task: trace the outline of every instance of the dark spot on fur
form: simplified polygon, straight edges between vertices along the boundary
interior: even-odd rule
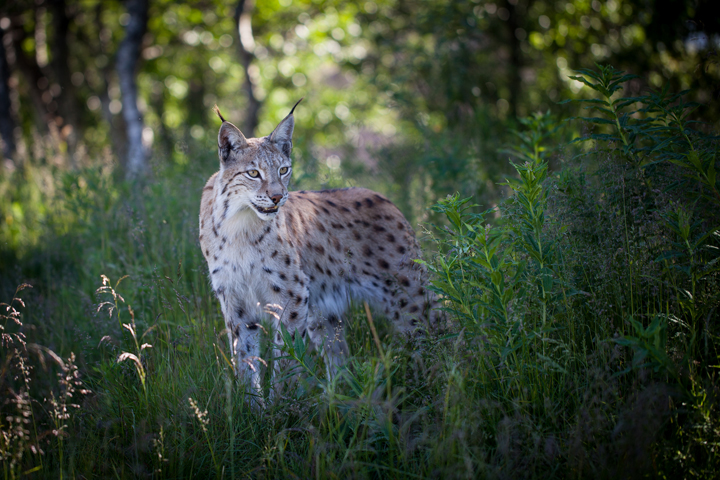
[[[353,230],[353,235],[356,240],[361,240],[362,237],[361,236],[359,232],[355,230]]]
[[[405,228],[404,224],[402,222],[398,222],[397,224],[397,228],[400,230],[404,230]]]
[[[272,270],[266,266],[263,266],[263,271],[264,271],[269,274],[273,273],[272,272]]]
[[[316,270],[320,272],[321,274],[324,270],[323,267],[320,266],[318,262],[315,262],[315,266]]]
[[[330,205],[331,206],[336,207],[337,205],[333,202],[330,200],[326,200],[326,203]]]
[[[412,313],[414,313],[418,311],[419,309],[420,308],[416,305],[414,305],[410,307],[409,311]]]
[[[333,222],[332,224],[331,222],[331,226],[336,229],[343,229],[345,228],[342,224]]]
[[[394,319],[397,320],[399,319],[399,312],[396,311],[394,314]]]
[[[409,287],[410,286],[410,282],[408,278],[404,276],[401,276],[399,280],[401,285],[405,287]]]
[[[330,314],[327,319],[329,324],[334,327],[339,323],[339,319],[336,315]]]
[[[377,232],[381,232],[385,231],[385,228],[380,225],[373,225],[373,230]]]
[[[325,250],[323,246],[322,245],[318,245],[313,248],[320,254],[324,254]]]
[[[329,212],[325,207],[321,207],[321,208],[325,214],[329,214]]]
[[[257,323],[252,323],[246,325],[247,330],[255,330],[259,328],[259,324]]]
[[[295,312],[291,312],[290,316],[290,320],[296,320],[298,316],[298,312],[294,311]]]
[[[389,278],[385,280],[385,284],[388,286],[392,286],[393,282],[393,280]]]
[[[406,250],[406,248],[405,247],[401,245],[402,246],[398,246],[397,251],[401,254],[405,254]]]
[[[373,256],[373,252],[369,245],[364,245],[362,251],[364,255],[368,257],[372,257]]]
[[[326,289],[326,284],[324,281],[321,285],[321,290],[324,292]]]
[[[280,273],[279,276],[280,279],[284,281],[287,279],[286,275],[284,273]]]
[[[271,255],[271,258],[275,258],[277,256],[278,252],[276,249]]]
[[[286,254],[284,261],[286,265],[286,266],[290,266],[291,262],[290,257],[287,255]]]
[[[372,207],[374,206],[374,202],[370,198],[366,198],[365,201],[365,202],[368,207]]]
[[[215,269],[212,272],[212,274],[214,274],[218,272],[220,270],[221,270],[222,267],[219,267]]]
[[[362,203],[358,201],[355,201],[355,206],[358,210],[359,209],[362,207]]]
[[[394,243],[395,241],[395,236],[393,234],[389,233],[386,237],[386,238],[389,242]]]
[[[241,318],[243,317],[245,312],[244,311],[242,308],[238,308],[237,311],[237,315],[240,319]]]
[[[399,301],[399,304],[402,309],[403,308],[408,304],[408,301],[404,298]]]
[[[418,295],[423,296],[424,296],[425,293],[424,288],[419,288],[418,293]]]
[[[280,292],[281,290],[282,289],[278,286],[273,284],[271,288],[272,288],[272,290],[276,292]]]
[[[388,269],[390,265],[389,264],[386,260],[382,259],[381,258],[378,262],[378,264],[380,267],[384,269]]]

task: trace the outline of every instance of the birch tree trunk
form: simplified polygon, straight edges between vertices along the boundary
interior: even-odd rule
[[[248,103],[246,107],[246,114],[244,124],[242,130],[245,135],[250,136],[255,136],[255,131],[258,125],[259,112],[261,105],[255,94],[255,86],[254,81],[250,73],[250,67],[254,58],[255,43],[253,36],[251,19],[254,6],[254,0],[239,0],[236,7],[235,16],[236,27],[238,34],[238,48],[241,62],[243,66],[245,77],[243,88],[246,94]]]
[[[11,109],[9,85],[10,70],[4,46],[4,30],[0,28],[0,134],[2,138],[2,149],[3,157],[8,160],[12,160],[15,152],[15,144],[13,134],[14,126],[14,122],[11,115]]]
[[[130,17],[125,29],[126,35],[118,49],[116,66],[118,74],[122,99],[122,111],[126,126],[128,146],[128,151],[125,166],[127,179],[132,180],[143,176],[147,169],[147,153],[142,141],[142,134],[144,126],[143,118],[137,106],[137,85],[135,79],[135,75],[143,37],[147,29],[148,11],[148,0],[128,0],[126,3],[127,11]]]

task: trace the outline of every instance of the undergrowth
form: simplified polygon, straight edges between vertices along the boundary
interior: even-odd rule
[[[48,176],[47,167],[29,165],[0,181],[12,200],[3,213],[15,223],[3,226],[2,314],[0,451],[4,478],[195,478],[711,478],[719,465],[720,426],[717,399],[720,215],[717,140],[689,119],[696,106],[665,90],[630,98],[621,97],[623,84],[631,78],[606,66],[575,76],[598,95],[581,100],[595,116],[583,117],[586,134],[572,145],[556,147],[559,124],[549,112],[523,119],[515,145],[506,149],[517,175],[504,182],[509,194],[496,208],[480,211],[470,198],[449,197],[431,208],[446,221],[426,232],[434,248],[424,256],[450,321],[447,333],[409,340],[393,336],[389,323],[358,304],[347,334],[352,356],[336,378],[327,379],[322,359],[302,339],[283,332],[283,357],[273,359],[270,342],[266,342],[267,372],[279,361],[275,399],[263,410],[250,409],[233,375],[222,317],[211,292],[197,238],[198,195],[208,174],[168,173],[136,189],[114,181],[107,171],[92,169]],[[562,161],[558,172],[548,170],[550,156]],[[37,188],[54,177],[53,189]]]

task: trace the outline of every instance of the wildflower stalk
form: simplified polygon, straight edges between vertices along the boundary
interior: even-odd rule
[[[221,470],[219,465],[216,459],[213,447],[209,437],[207,426],[209,423],[208,414],[208,410],[201,411],[197,403],[193,398],[189,397],[188,400],[190,405],[194,412],[195,416],[198,420],[202,429],[210,451],[214,466],[215,466],[217,478],[221,478]]]

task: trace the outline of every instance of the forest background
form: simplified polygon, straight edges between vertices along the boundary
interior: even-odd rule
[[[428,222],[451,226],[450,206],[429,208],[457,191],[485,209],[501,205],[518,192],[505,178],[519,175],[507,152],[524,142],[513,134],[531,124],[520,119],[551,110],[553,140],[526,158],[547,162],[549,178],[578,168],[590,176],[603,161],[576,156],[598,146],[566,143],[581,135],[601,135],[611,122],[562,121],[584,114],[582,103],[562,101],[596,99],[597,92],[572,77],[579,70],[606,64],[636,76],[622,80],[622,95],[635,98],[665,88],[699,104],[690,117],[706,122],[695,128],[706,137],[720,128],[720,17],[712,0],[532,0],[472,1],[398,0],[357,2],[288,0],[190,1],[142,0],[114,1],[16,0],[0,6],[0,134],[3,142],[0,175],[0,300],[10,301],[19,284],[28,284],[23,325],[12,301],[3,331],[3,412],[26,412],[36,430],[21,438],[9,419],[3,426],[5,475],[104,474],[178,476],[205,473],[286,476],[300,468],[300,477],[352,471],[359,477],[388,475],[397,467],[408,476],[458,475],[590,475],[612,469],[613,449],[576,452],[573,437],[583,405],[576,377],[565,426],[543,432],[535,443],[503,444],[502,432],[518,418],[549,414],[526,409],[520,383],[494,396],[510,402],[484,434],[481,446],[468,447],[452,414],[450,384],[465,385],[441,353],[443,388],[431,385],[423,395],[440,398],[438,425],[420,427],[402,415],[415,402],[387,387],[387,398],[369,395],[374,426],[347,405],[331,414],[361,416],[362,429],[336,425],[301,401],[292,404],[294,421],[271,413],[266,426],[248,433],[251,417],[240,402],[216,411],[227,431],[208,438],[207,406],[187,405],[187,396],[203,397],[210,406],[215,383],[231,390],[215,333],[223,328],[197,244],[197,215],[202,184],[217,169],[215,105],[248,136],[266,136],[297,101],[293,184],[296,190],[362,186],[382,192],[398,205],[420,234],[431,262],[438,247]],[[160,389],[170,388],[176,357],[191,355],[185,375],[205,386],[182,384],[171,396],[186,403],[162,406]],[[575,346],[589,358],[602,342],[626,333],[632,321],[623,312],[605,332]],[[682,471],[696,455],[705,466],[718,455],[691,447],[684,462],[650,446],[644,473],[661,457]],[[72,388],[89,392],[76,411],[88,413],[83,419],[51,413],[62,404],[70,412]],[[377,345],[364,329],[354,351],[369,363]],[[433,457],[421,449],[424,427],[442,433]],[[623,417],[620,403],[602,432],[612,444]],[[657,427],[647,444],[667,436],[686,446],[703,443]],[[618,397],[624,400],[648,387],[642,371]],[[704,366],[717,362],[709,325],[704,331]],[[67,400],[36,414],[21,402],[44,404],[51,393]],[[716,214],[694,199],[704,226],[712,235]],[[379,377],[408,376],[409,364],[394,370],[384,363]],[[488,224],[518,215],[510,207],[487,215]],[[480,393],[457,401],[458,412],[475,409]],[[54,385],[55,371],[43,362],[54,351],[61,369],[60,383]],[[697,381],[714,398],[714,374],[702,373]],[[402,425],[383,430],[386,418],[410,422],[402,440]],[[135,347],[135,368],[115,360]],[[707,302],[707,326],[717,313],[715,298]],[[102,310],[105,293],[112,296],[109,324]],[[537,453],[538,463],[528,466],[526,447]],[[244,435],[254,438],[252,447],[233,443]],[[615,193],[596,190],[598,204]],[[140,348],[142,332],[156,348]],[[152,396],[148,387],[152,373],[159,377]],[[667,413],[665,427],[683,422]],[[215,366],[205,379],[203,361]],[[547,409],[548,395],[533,401]],[[447,351],[459,352],[453,336]],[[377,419],[383,408],[397,413]],[[591,370],[581,361],[572,371]],[[128,274],[123,295],[118,280]],[[322,444],[342,444],[345,453]],[[648,113],[636,111],[630,118],[642,119]],[[648,308],[642,324],[652,325]],[[558,361],[542,348],[542,358]],[[228,415],[238,426],[224,425]]]

